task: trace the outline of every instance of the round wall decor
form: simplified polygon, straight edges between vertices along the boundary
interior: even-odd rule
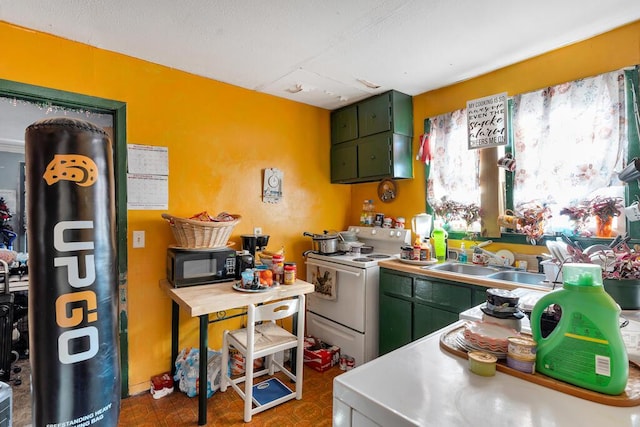
[[[378,188],[378,196],[381,201],[385,203],[391,202],[396,198],[397,194],[397,190],[396,183],[390,179],[384,179],[379,183]]]

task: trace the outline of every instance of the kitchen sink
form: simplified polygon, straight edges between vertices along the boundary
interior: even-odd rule
[[[488,267],[470,264],[454,263],[444,263],[429,267],[429,269],[439,271],[443,271],[476,276],[488,276],[499,271],[495,269],[490,267]]]
[[[501,271],[491,274],[490,274],[485,277],[492,279],[508,281],[513,282],[524,284],[535,285],[539,284],[545,280],[545,275],[541,274],[533,273],[522,271],[508,270],[510,271]]]

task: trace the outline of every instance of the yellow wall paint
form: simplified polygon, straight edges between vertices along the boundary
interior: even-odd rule
[[[319,232],[325,229],[340,229],[359,220],[362,199],[374,199],[378,211],[391,216],[405,216],[407,220],[425,210],[424,166],[414,161],[414,180],[399,180],[397,199],[385,205],[377,198],[377,183],[350,185],[330,185],[329,180],[329,111],[260,94],[146,62],[0,22],[0,44],[4,47],[0,61],[0,78],[125,102],[127,106],[127,138],[129,143],[169,146],[170,164],[170,214],[187,215],[204,210],[214,213],[224,210],[244,216],[231,237],[239,249],[239,235],[252,232],[254,226],[261,226],[271,237],[269,248],[285,247],[287,258],[298,262],[300,274],[304,274],[301,253],[311,246],[310,238],[302,237],[302,231]],[[414,154],[417,149],[425,118],[465,106],[467,100],[505,91],[512,94],[640,63],[640,21],[591,39],[563,48],[474,79],[414,97]],[[158,288],[158,280],[164,276],[165,247],[174,242],[168,227],[160,217],[160,211],[129,211],[128,230],[146,230],[146,248],[133,250],[129,244],[128,306],[129,322],[129,381],[131,394],[147,390],[150,376],[166,371],[170,364],[170,303]],[[261,203],[261,171],[269,166],[284,170],[284,199],[279,205]],[[182,319],[180,348],[197,345],[197,321]],[[210,347],[219,349],[222,324],[210,327]],[[232,320],[223,326],[234,327],[238,324]],[[521,250],[530,254],[531,246]]]
[[[124,56],[0,22],[0,43],[3,47],[0,62],[0,78],[19,82],[121,101],[127,104],[127,143],[167,146],[169,150],[170,176],[170,200],[168,213],[184,217],[205,210],[214,214],[225,211],[242,215],[242,220],[233,233],[234,248],[240,248],[240,234],[252,233],[255,225],[271,236],[269,249],[284,246],[287,260],[298,262],[300,276],[305,272],[301,252],[311,248],[311,239],[302,235],[304,231],[318,233],[325,229],[343,229],[349,215],[350,186],[329,184],[329,111],[254,92]],[[129,248],[128,259],[129,381],[131,393],[147,390],[150,377],[167,370],[170,365],[170,302],[159,289],[157,282],[165,276],[165,249],[174,241],[168,226],[157,211],[129,211],[128,222],[129,240],[133,230],[146,230],[146,247],[142,249]],[[261,198],[263,168],[277,167],[284,172],[284,197],[280,204],[264,204]],[[182,320],[180,348],[197,345],[197,322]],[[209,346],[218,350],[221,346],[221,332],[223,327],[237,327],[239,319],[211,326]]]
[[[419,137],[424,131],[423,123],[426,118],[465,107],[467,101],[493,94],[505,92],[512,95],[632,65],[640,64],[640,20],[633,23],[593,38],[580,42],[460,83],[418,95],[413,97],[414,133],[414,154],[418,152],[419,144]],[[398,180],[398,197],[392,204],[382,204],[376,196],[377,183],[358,184],[353,186],[351,222],[358,221],[360,208],[363,199],[375,199],[377,210],[391,216],[404,215],[409,225],[411,216],[425,211],[425,174],[424,165],[414,160],[414,180]],[[529,254],[540,253],[542,248],[518,245],[520,252]],[[458,242],[452,242],[452,246],[456,246]]]

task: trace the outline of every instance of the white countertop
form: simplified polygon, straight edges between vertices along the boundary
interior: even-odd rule
[[[640,407],[616,407],[596,403],[557,391],[499,372],[493,377],[484,377],[473,374],[468,368],[467,360],[444,351],[438,346],[442,331],[461,326],[465,321],[459,321],[450,326],[336,377],[334,381],[334,426],[352,425],[344,420],[348,416],[344,404],[382,426],[432,426],[443,427],[458,426],[559,427],[572,426],[617,427],[640,426]]]

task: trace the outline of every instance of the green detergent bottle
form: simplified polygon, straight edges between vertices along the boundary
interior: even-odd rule
[[[531,316],[531,328],[533,337],[537,344],[536,370],[548,376],[588,389],[611,395],[617,395],[625,390],[629,372],[628,357],[619,326],[620,309],[603,287],[600,265],[569,263],[563,266],[563,289],[546,294],[535,304]],[[554,303],[561,307],[561,317],[556,327],[546,338],[542,337],[540,323],[541,317],[545,309]]]

